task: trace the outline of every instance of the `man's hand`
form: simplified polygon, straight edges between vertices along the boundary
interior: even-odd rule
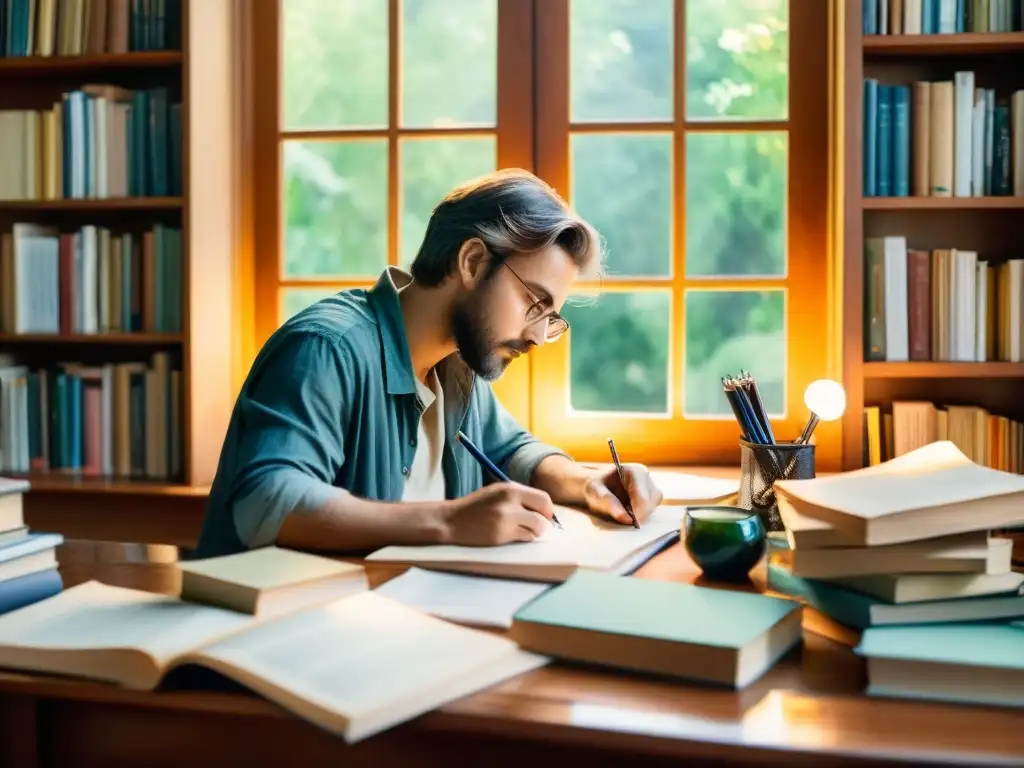
[[[623,464],[624,488],[616,470],[612,468],[603,474],[588,481],[584,489],[584,497],[590,512],[603,513],[615,521],[627,525],[632,525],[632,521],[625,507],[625,502],[630,502],[638,523],[642,523],[662,502],[663,494],[655,485],[647,468],[638,464]]]
[[[546,492],[530,487],[514,483],[496,483],[484,487],[447,505],[442,512],[446,531],[444,537],[445,543],[473,546],[493,546],[517,541],[521,542],[532,541],[544,532],[549,525],[554,511],[552,500]]]

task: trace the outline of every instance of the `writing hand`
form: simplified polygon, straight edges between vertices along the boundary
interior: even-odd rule
[[[542,535],[549,525],[554,513],[553,505],[549,495],[541,490],[514,483],[495,483],[483,487],[465,497],[447,502],[442,508],[446,532],[444,536],[445,543],[473,546],[492,546],[515,542],[531,541]]]
[[[631,504],[638,523],[642,523],[663,501],[663,493],[656,486],[647,468],[638,464],[622,464],[625,488],[614,467],[600,476],[592,479],[585,486],[584,497],[590,511],[605,514],[615,521],[625,525],[632,525],[632,521],[624,505],[627,500]]]

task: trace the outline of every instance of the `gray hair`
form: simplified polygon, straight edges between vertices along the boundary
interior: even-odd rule
[[[578,216],[550,186],[533,174],[520,169],[503,169],[466,182],[453,189],[433,210],[422,242],[411,268],[413,279],[424,286],[437,286],[454,270],[460,248],[467,239],[478,237],[499,258],[489,266],[488,276],[493,274],[509,256],[515,253],[528,253],[554,244],[562,248],[582,272],[600,273],[604,256],[601,237],[594,227]]]

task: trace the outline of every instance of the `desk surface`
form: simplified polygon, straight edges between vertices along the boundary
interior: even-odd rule
[[[518,745],[531,741],[544,748],[595,748],[634,757],[681,756],[730,759],[750,763],[809,764],[888,761],[921,763],[1020,764],[1024,761],[1024,731],[1020,711],[868,698],[862,694],[865,678],[863,661],[844,646],[806,632],[804,646],[792,653],[759,681],[742,692],[553,665],[453,703],[396,729],[398,738],[441,732],[464,739],[513,737]],[[148,709],[288,717],[274,705],[245,693],[204,691],[139,693],[91,683],[1,674],[0,693],[60,700],[104,703]],[[70,541],[58,551],[67,586],[92,578],[114,584],[173,594],[179,587],[177,548],[170,546]],[[637,577],[700,583],[700,573],[679,545],[658,556],[637,573]],[[398,573],[396,569],[369,568],[371,582],[375,585]],[[764,588],[763,567],[753,572],[753,588]]]

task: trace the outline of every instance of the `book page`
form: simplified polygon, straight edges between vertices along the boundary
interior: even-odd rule
[[[377,587],[374,592],[408,606],[447,620],[480,626],[510,628],[514,614],[520,609],[552,586],[544,583],[437,572],[411,567],[402,574]]]
[[[610,568],[623,559],[669,533],[679,530],[686,507],[663,506],[654,511],[637,529],[570,508],[556,505],[556,515],[564,527],[550,525],[540,537],[530,542],[518,542],[490,547],[478,547],[454,545],[390,546],[376,551],[367,557],[367,561],[425,563],[480,563],[542,565],[569,565],[601,569]]]
[[[94,580],[70,588],[50,598],[0,617],[0,666],[111,679],[117,679],[117,669],[94,669],[84,652],[117,649],[132,649],[147,654],[159,669],[178,655],[252,624],[252,617],[226,610],[181,602],[176,597],[111,586]],[[36,659],[33,666],[25,667],[28,657]],[[117,680],[128,686],[139,681]],[[81,651],[77,656],[61,652]]]
[[[774,488],[783,495],[810,504],[867,519],[872,519],[915,509],[924,509],[990,497],[1024,492],[1024,476],[996,470],[973,463],[949,441],[938,441],[885,463],[854,471],[815,479],[777,481]]]
[[[461,627],[430,616],[370,591],[280,618],[228,638],[184,659],[218,670],[313,722],[352,739],[433,709],[456,698],[546,663],[548,659],[521,651],[512,641],[488,632]]]

